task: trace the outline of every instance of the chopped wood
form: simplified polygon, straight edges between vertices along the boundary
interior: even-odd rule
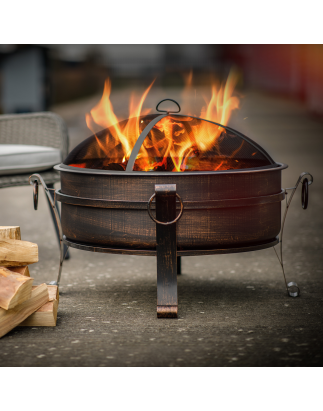
[[[31,297],[26,301],[10,310],[7,311],[3,309],[0,309],[0,337],[4,336],[7,333],[17,326],[28,317],[37,310],[41,307],[48,302],[49,298],[48,291],[46,284],[42,284],[32,291]]]
[[[59,302],[59,290],[57,285],[47,285],[49,296],[49,301],[58,300]],[[36,289],[38,287],[36,286],[32,286],[32,290]]]
[[[59,302],[59,291],[58,286],[54,285],[47,285],[49,294],[49,301],[58,300]]]
[[[23,266],[38,262],[38,248],[37,244],[25,241],[10,239],[0,239],[0,266],[10,267],[11,266]]]
[[[49,294],[49,301],[43,306],[21,323],[20,326],[56,326],[59,297],[58,287],[53,285],[47,285]],[[33,285],[33,290],[35,287]]]
[[[20,227],[18,226],[0,226],[0,239],[10,239],[21,240],[21,236]]]
[[[33,278],[27,277],[18,273],[13,272],[3,267],[0,267],[0,307],[6,310],[9,310],[22,303],[31,297]]]
[[[56,326],[58,305],[58,300],[54,300],[46,303],[40,308],[35,312],[29,316],[26,320],[19,324],[19,326]]]
[[[29,271],[28,266],[19,266],[17,267],[5,267],[9,270],[20,274],[25,276],[30,277],[30,275]]]

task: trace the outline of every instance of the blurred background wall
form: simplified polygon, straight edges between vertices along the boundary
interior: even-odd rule
[[[153,78],[158,77],[155,84],[165,87],[182,87],[184,82],[183,74],[192,69],[194,73],[194,84],[201,85],[208,84],[211,76],[224,79],[233,65],[240,73],[240,89],[255,89],[283,95],[289,98],[302,101],[310,113],[323,117],[323,45],[317,45],[0,45],[0,113],[15,113],[48,110],[50,106],[86,97],[102,91],[105,78],[110,76],[114,88],[134,87],[143,85],[147,86]]]

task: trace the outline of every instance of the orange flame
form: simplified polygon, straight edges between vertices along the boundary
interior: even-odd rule
[[[212,85],[212,96],[210,101],[207,106],[202,108],[201,113],[201,118],[226,126],[228,123],[233,110],[239,108],[239,98],[232,95],[237,81],[237,75],[231,70],[224,87],[222,85],[218,90],[216,85]],[[219,126],[216,130],[209,123],[203,122],[202,124],[203,130],[198,136],[203,134],[203,139],[197,137],[197,144],[200,150],[204,151],[217,144],[217,141],[223,130],[223,128]]]
[[[110,128],[114,141],[106,141],[105,146],[96,136],[96,140],[100,149],[105,153],[107,157],[113,157],[113,149],[121,143],[122,152],[125,159],[128,159],[135,143],[140,133],[140,127],[139,122],[143,104],[145,99],[155,80],[150,85],[146,90],[137,105],[134,104],[134,97],[133,95],[130,101],[129,114],[129,119],[122,129],[117,117],[114,112],[112,104],[110,100],[111,86],[111,82],[109,78],[105,81],[103,94],[100,101],[90,112],[86,114],[86,123],[89,129],[95,134],[95,124],[103,128]],[[146,110],[144,114],[148,114],[150,110]]]
[[[150,137],[145,139],[137,156],[135,168],[145,171],[154,170],[160,166],[169,165],[170,158],[172,163],[170,169],[177,172],[185,170],[189,158],[194,157],[196,152],[202,153],[218,146],[218,140],[224,128],[213,124],[207,121],[193,122],[191,117],[177,117],[169,115],[158,122],[150,132]],[[149,85],[136,105],[134,101],[134,96],[131,96],[129,107],[129,119],[120,123],[115,113],[110,99],[111,87],[110,79],[106,79],[103,94],[100,102],[86,116],[87,126],[94,132],[95,124],[103,128],[110,127],[111,135],[107,136],[105,143],[97,137],[98,148],[106,155],[107,159],[118,158],[120,163],[125,167],[138,137],[141,131],[140,126],[140,120],[143,104],[155,80]],[[239,98],[233,95],[238,77],[232,70],[224,85],[218,86],[214,83],[211,90],[211,98],[200,111],[200,118],[226,126],[233,110],[239,108]],[[192,87],[192,71],[186,78],[186,85],[183,95],[187,95]],[[214,164],[214,169],[221,169],[222,162]],[[181,122],[192,122],[189,130]]]

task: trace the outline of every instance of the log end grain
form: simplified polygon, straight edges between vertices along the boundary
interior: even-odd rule
[[[21,234],[20,227],[18,226],[0,226],[0,239],[10,239],[21,240]]]
[[[9,310],[29,299],[31,296],[33,279],[25,276],[18,273],[13,272],[3,267],[0,267],[0,307],[6,310]]]
[[[6,334],[21,323],[28,317],[49,301],[48,289],[46,284],[43,284],[32,290],[31,297],[26,301],[18,305],[12,309],[7,311],[1,308],[0,311],[0,338]]]

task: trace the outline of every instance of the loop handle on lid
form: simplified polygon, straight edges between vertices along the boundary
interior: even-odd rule
[[[162,100],[157,104],[156,109],[159,112],[164,112],[168,114],[171,113],[179,113],[181,111],[181,107],[180,106],[175,100],[171,99],[166,99]],[[162,110],[158,109],[159,105],[163,102],[165,101],[169,101],[173,102],[177,105],[179,110],[177,111]]]

